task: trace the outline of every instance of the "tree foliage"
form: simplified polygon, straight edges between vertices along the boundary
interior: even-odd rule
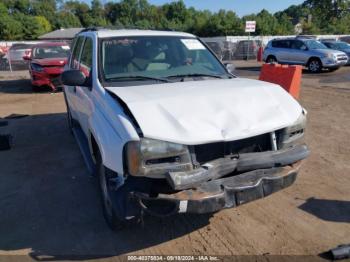
[[[301,5],[293,5],[282,11],[273,14],[264,9],[256,14],[247,15],[240,18],[233,10],[220,10],[214,13],[207,10],[197,10],[192,7],[187,7],[182,0],[173,1],[160,6],[152,5],[146,0],[129,0],[111,1],[91,0],[90,5],[81,0],[0,0],[0,39],[35,39],[40,35],[54,29],[74,27],[105,26],[110,26],[121,28],[164,29],[187,31],[202,36],[243,35],[246,20],[257,20],[257,29],[254,35],[287,35],[295,33],[295,25],[300,24],[304,34],[350,34],[350,0],[305,0]]]

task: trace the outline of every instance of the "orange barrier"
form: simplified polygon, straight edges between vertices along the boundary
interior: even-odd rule
[[[281,86],[289,93],[295,98],[298,99],[299,97],[301,80],[302,72],[302,66],[293,66],[274,64],[263,64],[260,75],[259,80],[277,84]]]
[[[257,60],[258,62],[262,62],[263,53],[263,49],[261,46],[258,50],[257,55]]]

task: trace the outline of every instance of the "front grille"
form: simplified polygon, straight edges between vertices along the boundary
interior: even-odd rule
[[[241,153],[245,153],[262,152],[272,150],[271,145],[271,141],[269,133],[257,136],[239,140],[228,142],[221,142],[199,145],[194,146],[193,150],[196,156],[196,159],[199,164],[201,164],[220,158],[231,155],[237,155]]]
[[[345,55],[337,55],[337,60],[340,61],[347,61],[348,59],[349,58]]]

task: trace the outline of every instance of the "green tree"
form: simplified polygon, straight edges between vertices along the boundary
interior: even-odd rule
[[[4,15],[0,15],[0,39],[3,40],[17,40],[22,38],[22,24],[15,19],[6,14]]]
[[[106,26],[107,24],[107,22],[104,16],[104,10],[100,0],[92,0],[91,3],[90,15],[91,19],[89,22],[89,26]]]
[[[47,19],[45,17],[41,16],[33,16],[27,15],[20,13],[15,13],[14,18],[22,25],[19,27],[21,30],[21,37],[25,40],[31,40],[36,39],[41,35],[50,31],[51,31],[51,25]]]
[[[43,16],[36,16],[34,17],[36,21],[35,22],[38,26],[38,28],[36,32],[39,35],[41,35],[51,31],[52,29],[52,27],[49,21]]]
[[[62,8],[64,11],[69,12],[75,15],[79,19],[80,23],[83,27],[87,27],[91,25],[92,21],[92,19],[89,12],[90,10],[90,6],[85,3],[84,3],[77,1],[68,1],[66,2],[65,2]]]
[[[277,21],[276,32],[274,32],[278,35],[290,35],[294,34],[294,27],[292,21],[294,20],[285,13],[279,13],[274,15],[276,17]]]
[[[80,27],[82,26],[80,21],[78,17],[72,13],[67,11],[63,11],[65,10],[58,12],[57,17],[57,22],[55,26],[55,28],[67,28],[76,27]]]
[[[32,0],[31,13],[32,15],[37,16],[42,16],[46,18],[50,23],[51,24],[56,24],[56,5],[57,1],[55,0]]]
[[[8,10],[7,6],[6,6],[2,3],[0,3],[0,16],[3,16],[8,15]]]
[[[204,30],[201,35],[203,34],[207,36],[213,36],[232,35],[236,35],[240,33],[241,31],[241,24],[240,20],[235,13],[231,11],[219,10],[218,12],[212,15],[211,16],[207,22],[205,27]]]

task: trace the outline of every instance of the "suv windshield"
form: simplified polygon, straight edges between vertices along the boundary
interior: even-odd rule
[[[194,38],[190,38],[169,36],[137,36],[133,37],[111,38],[102,40],[101,49],[101,57],[102,71],[105,81],[113,82],[118,81],[131,81],[135,80],[142,81],[148,80],[167,79],[175,80],[178,77],[201,77],[228,78],[230,76],[222,65],[214,55],[198,40]]]
[[[309,49],[328,49],[325,45],[318,41],[314,40],[309,40],[305,41],[305,43]]]
[[[34,48],[33,53],[33,58],[36,59],[55,58],[63,58],[68,56],[69,55],[69,51],[70,49],[68,45],[66,46],[48,46],[38,47]]]

